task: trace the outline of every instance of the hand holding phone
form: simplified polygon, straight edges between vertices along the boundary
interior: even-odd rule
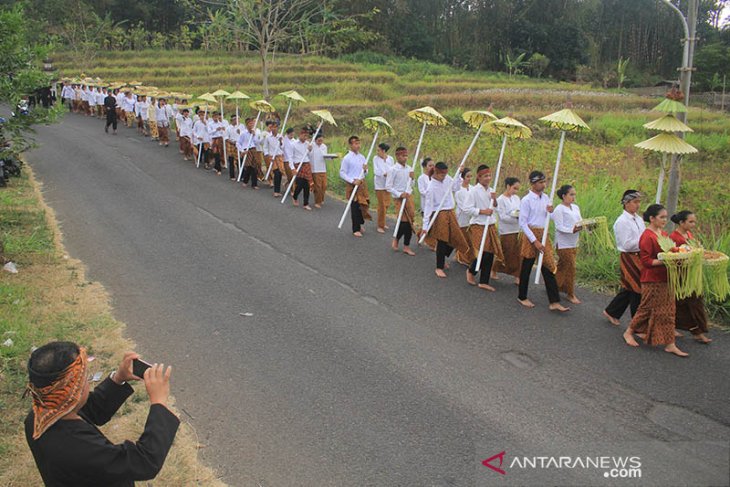
[[[133,375],[142,380],[144,379],[144,372],[152,365],[139,358],[135,358],[132,362],[132,367]]]

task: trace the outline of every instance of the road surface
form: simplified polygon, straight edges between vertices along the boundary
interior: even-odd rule
[[[703,346],[684,338],[679,344],[691,357],[683,360],[658,350],[623,346],[620,332],[599,316],[609,297],[580,291],[584,303],[565,316],[548,312],[544,289],[530,288],[536,310],[519,307],[511,280],[496,281],[497,293],[489,294],[465,284],[462,268],[452,268],[446,280],[434,277],[434,254],[421,249],[414,258],[390,251],[389,237],[377,234],[370,223],[362,240],[336,227],[344,204],[329,198],[321,211],[307,212],[273,198],[268,188],[252,191],[184,162],[173,143],[167,150],[123,127],[117,136],[104,134],[102,121],[70,114],[58,124],[38,128],[39,147],[27,156],[60,222],[68,252],[88,265],[89,278],[100,281],[111,292],[116,317],[128,324],[127,333],[147,360],[174,364],[173,393],[205,447],[201,455],[230,485],[277,486],[300,485],[544,485],[552,474],[567,476],[553,483],[580,485],[608,482],[600,472],[579,469],[520,471],[510,463],[515,456],[562,455],[615,451],[642,455],[642,485],[727,485],[725,464],[730,433],[730,339],[717,331],[713,345]],[[510,469],[503,476],[480,462],[504,450]]]

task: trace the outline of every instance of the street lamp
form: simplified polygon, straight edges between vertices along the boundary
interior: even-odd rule
[[[693,70],[693,58],[696,39],[696,28],[699,4],[698,0],[689,0],[688,7],[687,17],[683,14],[681,10],[669,0],[663,0],[661,1],[677,13],[681,20],[684,31],[683,48],[683,58],[682,67],[679,68],[680,74],[680,89],[684,95],[684,103],[688,107],[691,79],[691,74]],[[669,178],[667,198],[667,210],[670,215],[674,214],[677,209],[680,180],[679,164],[681,160],[681,156],[673,156],[671,162],[669,174]],[[687,113],[679,113],[679,117],[682,122],[686,123]],[[678,135],[684,139],[684,133]]]

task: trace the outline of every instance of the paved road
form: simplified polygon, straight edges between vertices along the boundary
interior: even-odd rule
[[[460,269],[441,281],[433,276],[434,254],[422,250],[416,258],[391,253],[387,238],[370,230],[361,241],[335,227],[343,205],[330,199],[323,210],[310,213],[275,201],[268,189],[248,190],[183,162],[175,148],[164,149],[123,128],[118,136],[104,135],[100,121],[71,115],[55,126],[38,128],[40,147],[28,156],[60,221],[69,253],[88,264],[90,278],[101,281],[112,294],[117,317],[129,324],[127,332],[147,359],[175,364],[174,393],[205,447],[203,456],[231,485],[470,485],[508,482],[546,484],[546,474],[510,471],[504,477],[481,465],[480,461],[507,448],[507,459],[519,452],[524,455],[586,453],[599,441],[643,454],[643,485],[724,485],[729,479],[721,473],[730,434],[729,336],[716,333],[711,347],[682,341],[691,358],[682,360],[661,351],[624,347],[619,331],[598,316],[607,298],[582,291],[585,303],[566,316],[548,313],[544,291],[532,290],[538,308],[529,311],[517,305],[515,286],[502,280],[493,296],[466,285]],[[603,482],[603,476],[576,468],[559,482],[581,485]],[[721,440],[717,449],[692,441]],[[666,446],[657,441],[690,441]]]

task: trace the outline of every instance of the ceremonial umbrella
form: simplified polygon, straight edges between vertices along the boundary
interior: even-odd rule
[[[270,113],[275,111],[275,108],[269,103],[265,100],[261,99],[261,100],[250,102],[249,105],[252,108],[256,109],[258,113],[254,124],[253,131],[249,135],[248,141],[245,147],[246,153],[248,154],[250,145],[253,138],[255,134],[256,128],[262,112]],[[242,176],[243,170],[243,164],[239,164],[239,172],[238,176],[237,181],[240,182]],[[252,176],[258,178],[258,175]]]
[[[240,91],[235,91],[225,98],[227,99],[235,100],[236,104],[236,116],[237,122],[240,128],[239,110],[240,100],[246,99],[250,99],[250,97]],[[240,149],[238,149],[238,144],[236,144],[237,150],[237,160],[240,167]]]
[[[687,107],[683,103],[667,98],[666,98],[651,110],[669,113],[687,113]]]
[[[367,155],[365,166],[369,162],[377,140],[380,132],[382,131],[387,135],[391,135],[393,132],[393,127],[382,117],[377,116],[373,117],[369,117],[363,120],[364,126],[369,130],[374,131],[373,139]],[[355,185],[343,213],[337,228],[341,228],[343,224],[352,203],[354,199],[359,186]],[[363,169],[359,178],[357,179],[363,179],[364,175],[364,169]]]
[[[498,185],[499,178],[507,143],[507,138],[516,139],[529,139],[532,135],[532,131],[525,125],[510,116],[507,116],[489,123],[487,129],[492,133],[502,135],[502,143],[497,166],[492,184],[491,192],[495,192]],[[485,248],[488,232],[484,231],[481,239],[480,246],[477,256],[476,270],[480,268],[484,248]]]
[[[414,172],[417,162],[427,125],[438,126],[444,126],[449,123],[440,113],[430,106],[426,106],[410,111],[407,115],[411,118],[422,123],[422,128],[409,172]],[[402,204],[400,208],[393,235],[396,238],[402,216],[406,205]],[[411,179],[409,178],[407,185],[407,192],[410,192]]]
[[[212,93],[212,97],[219,97],[220,112],[221,118],[225,128],[224,110],[223,105],[223,101],[224,97],[230,96],[230,93],[222,89],[219,89]],[[225,134],[224,133],[223,150],[224,164],[227,164],[228,161],[227,156],[227,150],[225,138]]]
[[[327,110],[314,110],[310,112],[320,118],[319,123],[309,144],[310,146],[317,137],[320,131],[322,126],[325,121],[330,124],[335,126],[337,125],[331,113]],[[282,198],[281,203],[283,204],[292,187],[299,169],[301,167],[303,160],[294,163],[300,165],[296,166],[295,164],[295,170],[291,180],[288,185],[287,189]]]
[[[282,126],[279,132],[282,136],[285,136],[285,132],[291,108],[293,103],[298,102],[305,102],[306,100],[297,92],[293,90],[289,90],[281,93],[277,96],[282,96],[288,99],[288,107],[284,119]],[[273,160],[271,165],[270,163],[265,176],[265,180],[268,180],[273,167]]]
[[[656,203],[660,202],[665,172],[666,158],[668,154],[689,154],[696,153],[697,149],[672,133],[663,132],[649,139],[636,144],[635,147],[647,150],[661,153],[662,157],[660,174],[657,189]]]
[[[551,206],[555,194],[560,163],[563,150],[566,132],[578,132],[584,130],[590,130],[587,124],[575,113],[569,107],[539,119],[546,123],[549,127],[559,129],[561,134],[555,168],[553,173],[552,186],[550,192],[549,199]],[[550,220],[550,214],[547,213],[543,231],[541,242],[543,246],[546,245]],[[541,252],[538,258],[537,269],[535,283],[539,285],[544,254]]]
[[[498,118],[488,110],[482,111],[468,111],[463,114],[463,118],[468,125],[477,130],[461,161],[453,176],[456,177],[464,165],[470,153],[473,149],[485,125],[490,122]],[[452,189],[448,189],[444,194],[434,214],[429,217],[428,224],[419,240],[419,244],[424,241]]]

